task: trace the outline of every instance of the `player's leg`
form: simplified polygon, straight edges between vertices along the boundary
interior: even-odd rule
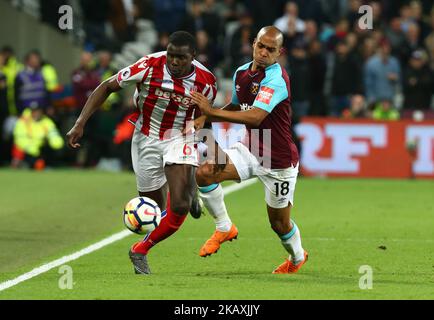
[[[196,176],[196,180],[199,186],[199,194],[210,214],[213,218],[216,226],[216,229],[214,233],[201,248],[199,254],[200,256],[205,257],[215,254],[219,250],[222,243],[236,239],[238,236],[238,230],[231,220],[228,214],[224,200],[224,196],[223,189],[220,183],[224,181],[233,180],[239,181],[238,173],[232,164],[228,164],[223,170],[217,168],[215,164],[204,164],[198,170]]]
[[[223,232],[229,232],[232,227],[232,222],[228,214],[224,200],[224,196],[223,189],[220,183],[224,181],[234,180],[237,181],[240,179],[236,170],[232,164],[229,164],[222,169],[214,164],[203,164],[197,171],[196,176],[196,180],[199,187],[199,194],[205,206],[215,222],[216,226],[216,230]]]
[[[197,192],[195,192],[192,202],[191,209],[190,207],[190,212],[191,216],[195,219],[199,219],[202,216],[203,212],[202,206],[200,200],[199,201],[199,196]]]
[[[223,242],[230,241],[237,238],[238,234],[238,230],[229,217],[224,201],[224,194],[220,183],[224,181],[243,181],[251,178],[250,162],[247,160],[251,158],[245,155],[250,153],[247,148],[241,144],[236,144],[224,153],[225,163],[220,165],[216,160],[216,164],[212,164],[206,163],[199,168],[196,175],[196,180],[199,186],[200,195],[211,216],[213,217],[216,225],[216,230],[212,237],[204,244],[200,250],[200,256],[205,257],[213,254],[217,252]]]
[[[144,240],[136,243],[131,247],[129,254],[130,259],[133,264],[134,268],[136,274],[150,274],[151,270],[148,263],[146,254],[148,253],[145,246],[148,236]],[[165,217],[166,215],[166,201],[168,188],[166,183],[164,186],[157,190],[144,192],[139,191],[139,195],[142,197],[147,197],[154,200],[158,204],[162,211],[162,216]],[[171,200],[167,199],[168,203]],[[164,218],[161,219],[164,220]],[[147,253],[145,254],[143,252]]]
[[[194,142],[187,141],[181,137],[160,141],[155,141],[161,155],[161,162],[158,169],[155,168],[159,176],[164,176],[164,181],[167,181],[170,193],[168,198],[166,212],[159,226],[141,242],[137,244],[133,247],[133,252],[145,256],[158,243],[169,237],[178,230],[185,220],[188,213],[191,207],[193,198],[196,191],[195,172],[195,167],[198,163],[197,155],[194,151]]]
[[[134,245],[133,250],[134,253],[139,253],[146,256],[150,250],[158,243],[169,237],[179,229],[185,220],[190,209],[196,188],[196,184],[194,178],[195,168],[190,165],[169,165],[165,167],[165,174],[170,192],[168,197],[166,210],[159,226],[141,242]]]
[[[226,153],[223,151],[215,140],[213,136],[207,137],[206,146],[214,146],[214,148],[207,148],[205,152],[206,154],[205,158],[200,160],[202,164],[198,169],[196,173],[196,179],[199,189],[199,195],[202,201],[215,222],[217,231],[224,232],[229,232],[232,227],[232,222],[228,215],[224,200],[223,190],[220,184],[221,181],[228,180],[239,180],[239,176],[234,168],[227,166],[229,159]],[[221,164],[219,160],[219,156],[223,159]]]
[[[157,203],[161,210],[163,212],[166,208],[167,199],[168,191],[168,187],[167,182],[164,186],[157,190],[148,192],[142,192],[140,191],[138,192],[140,197],[145,197],[149,198],[153,200]]]
[[[306,262],[308,257],[307,253],[302,246],[300,231],[297,225],[290,219],[291,205],[285,208],[277,209],[279,208],[273,208],[267,205],[267,209],[270,223],[273,230],[279,237],[284,248],[289,254],[289,258],[272,273],[296,273],[302,266]]]
[[[157,202],[163,212],[161,216],[165,217],[167,213],[163,210],[166,208],[166,198],[168,186],[163,167],[163,153],[160,142],[143,135],[140,131],[136,130],[133,136],[132,143],[132,161],[137,183],[137,189],[140,196],[148,197]],[[149,274],[151,273],[146,256],[150,247],[148,239],[150,234],[144,240],[134,244],[129,253],[130,258],[134,266],[136,274]]]
[[[267,210],[271,227],[280,239],[283,246],[289,254],[289,258],[280,266],[273,273],[296,273],[307,260],[307,254],[302,246],[300,231],[298,227],[291,218],[291,211],[294,201],[294,194],[298,171],[298,167],[283,170],[276,170],[264,175],[258,177],[263,182],[265,189],[265,198],[267,205]]]

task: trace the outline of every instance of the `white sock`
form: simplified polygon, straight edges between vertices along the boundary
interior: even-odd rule
[[[293,228],[289,234],[279,237],[281,238],[283,247],[285,248],[290,255],[289,259],[296,265],[303,261],[304,259],[304,249],[302,248],[300,232],[299,229],[296,224],[292,221],[293,227]]]
[[[216,184],[206,187],[199,187],[199,194],[205,206],[210,214],[213,218],[215,222],[217,230],[223,232],[229,232],[232,226],[232,222],[228,214],[224,201],[224,196],[223,189],[220,184]]]

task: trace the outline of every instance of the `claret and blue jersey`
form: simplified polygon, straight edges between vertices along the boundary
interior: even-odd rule
[[[271,169],[283,169],[296,166],[299,161],[299,156],[298,151],[293,141],[291,131],[291,120],[292,112],[290,102],[290,81],[287,72],[277,63],[274,64],[264,69],[259,69],[255,71],[251,71],[252,61],[238,68],[234,75],[232,100],[232,104],[240,105],[243,110],[249,107],[259,108],[265,110],[269,114],[258,128],[247,127],[247,132],[248,138],[244,141],[251,141],[252,133],[251,129],[257,129],[261,132],[267,129],[271,130],[271,147],[262,143],[262,134],[260,134],[259,141],[259,154],[262,155],[268,151],[271,156]]]

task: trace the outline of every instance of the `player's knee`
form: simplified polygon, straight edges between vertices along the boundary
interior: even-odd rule
[[[188,199],[178,199],[180,200],[171,199],[171,202],[170,207],[172,212],[180,216],[188,214],[188,213],[190,210],[191,205],[191,201],[188,201]]]
[[[215,183],[213,175],[213,167],[210,165],[206,165],[199,167],[196,172],[196,180],[197,184],[201,187],[210,185],[214,183]]]

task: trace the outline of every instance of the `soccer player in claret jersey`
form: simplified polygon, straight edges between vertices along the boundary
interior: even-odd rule
[[[196,217],[201,214],[196,196],[197,186],[195,180],[195,171],[198,164],[198,154],[193,136],[186,136],[182,134],[188,122],[196,118],[199,111],[192,101],[191,92],[196,91],[202,93],[212,105],[217,93],[215,76],[195,59],[196,46],[194,37],[187,32],[177,31],[170,36],[167,51],[147,55],[134,64],[122,70],[116,75],[101,84],[90,96],[74,126],[67,135],[69,147],[80,148],[79,140],[83,135],[85,124],[94,112],[100,107],[110,94],[130,85],[136,85],[134,98],[136,111],[130,120],[136,127],[132,141],[132,158],[139,195],[155,200],[163,211],[166,206],[167,186],[169,191],[166,214],[157,228],[142,241],[132,246],[129,255],[137,274],[150,274],[147,256],[150,249],[156,244],[176,232],[184,222],[189,211]]]
[[[231,104],[222,109],[213,109],[205,96],[199,93],[193,93],[193,100],[200,108],[209,121],[224,121],[245,124],[247,128],[246,139],[226,151],[227,165],[205,163],[198,169],[196,177],[202,199],[216,223],[216,231],[200,250],[200,255],[205,257],[216,253],[222,243],[238,237],[238,231],[228,215],[223,198],[223,192],[219,183],[228,180],[243,181],[257,176],[264,186],[268,214],[272,229],[276,232],[290,256],[284,263],[275,269],[273,273],[282,274],[289,274],[297,272],[307,260],[309,254],[302,248],[300,232],[297,226],[290,218],[290,212],[293,204],[295,186],[298,174],[299,156],[291,135],[290,81],[286,72],[277,62],[283,43],[283,36],[279,29],[269,26],[260,30],[253,44],[253,61],[238,68],[233,79],[233,95]],[[271,146],[263,142],[267,132],[271,135]],[[258,148],[254,151],[255,140]],[[198,118],[197,123],[203,121]]]

